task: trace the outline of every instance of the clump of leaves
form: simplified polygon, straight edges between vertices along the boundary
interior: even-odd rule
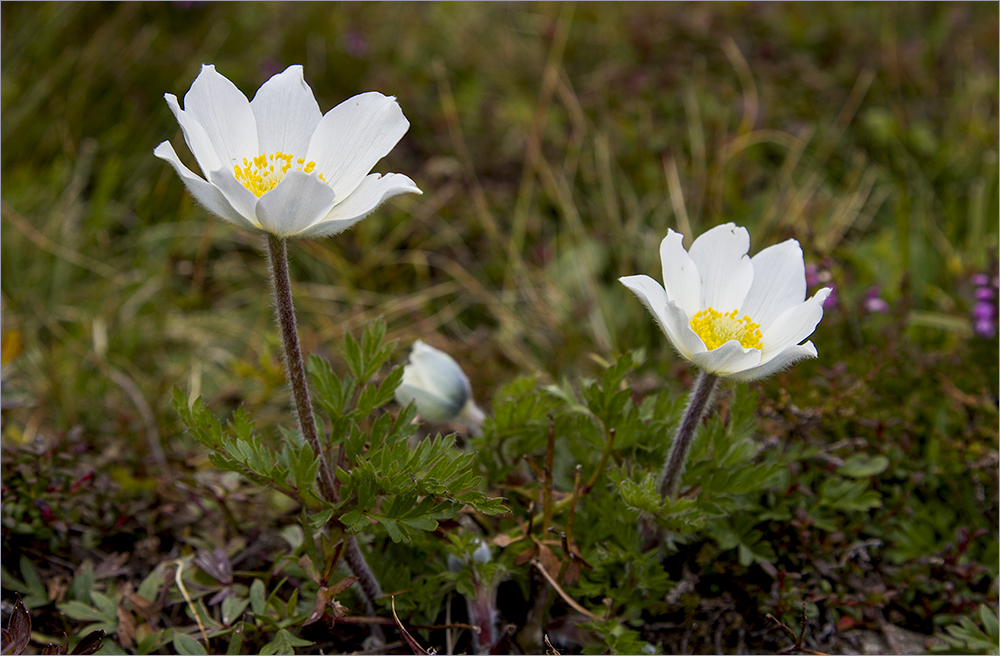
[[[25,606],[18,596],[13,608],[6,628],[1,630],[2,634],[2,646],[0,646],[0,653],[7,654],[21,654],[26,649],[31,638],[31,618]],[[75,644],[72,650],[68,652],[69,640],[64,638],[64,642],[60,644],[47,644],[43,646],[41,654],[75,654],[86,655],[95,653],[101,648],[105,633],[102,629],[89,632]]]
[[[335,464],[335,485],[340,501],[332,503],[320,497],[316,490],[319,462],[309,445],[295,432],[283,431],[277,441],[258,434],[248,413],[241,407],[224,426],[198,399],[189,405],[182,391],[175,391],[175,407],[192,435],[210,450],[210,461],[219,469],[238,472],[253,482],[275,489],[300,504],[302,511],[298,543],[304,552],[298,568],[304,579],[311,578],[317,589],[303,590],[301,610],[298,587],[285,602],[272,591],[265,601],[262,580],[253,581],[249,599],[258,627],[275,636],[265,647],[265,653],[286,653],[301,645],[289,630],[304,624],[312,611],[322,613],[326,605],[306,598],[333,600],[331,578],[342,554],[342,533],[384,535],[396,543],[411,543],[415,532],[436,531],[440,522],[454,519],[464,509],[490,516],[506,511],[501,499],[485,495],[482,477],[475,472],[476,455],[458,450],[453,436],[438,436],[409,444],[418,427],[413,403],[394,414],[386,409],[403,375],[399,366],[380,379],[379,374],[396,345],[384,342],[386,327],[380,320],[367,327],[359,341],[347,333],[341,350],[348,369],[339,375],[328,361],[313,355],[308,362],[327,460]],[[281,606],[277,620],[265,612],[274,602]]]
[[[934,650],[938,653],[997,654],[1000,649],[1000,624],[997,613],[993,611],[986,605],[982,605],[979,610],[979,617],[981,626],[968,617],[962,616],[957,625],[951,625],[946,628],[948,634],[940,636],[949,644],[947,649]]]

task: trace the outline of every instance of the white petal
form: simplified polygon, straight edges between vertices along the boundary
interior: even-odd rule
[[[310,139],[323,115],[311,89],[303,79],[303,69],[301,65],[292,65],[281,73],[273,76],[260,87],[250,105],[256,120],[260,152],[269,154],[279,151],[292,154],[298,157],[304,157],[308,149]]]
[[[199,123],[179,106],[176,96],[172,94],[165,94],[164,96],[168,105],[178,121],[189,149],[196,159],[203,174],[207,177],[209,172],[222,168],[222,163],[212,143],[204,129]]]
[[[362,182],[377,162],[389,153],[407,131],[409,123],[393,97],[388,97],[376,92],[367,92],[346,100],[331,110],[320,120],[309,144],[306,159],[316,162],[317,171],[322,172],[333,187],[338,198],[343,198],[351,194]]]
[[[753,282],[754,274],[753,266],[747,254],[749,250],[749,235],[746,229],[730,222],[716,227],[704,233],[695,240],[690,250],[690,256],[698,270],[701,280],[701,309],[712,307],[721,313],[740,308]]]
[[[812,334],[823,315],[823,303],[832,290],[828,287],[820,290],[810,299],[798,305],[788,309],[776,318],[768,328],[762,331],[763,361],[768,361],[778,353],[787,348],[798,344]]]
[[[739,313],[748,315],[765,331],[778,316],[788,309],[802,303],[806,296],[806,282],[803,255],[798,241],[791,239],[762,250],[751,259],[754,271],[753,283]]]
[[[370,214],[382,203],[393,196],[405,193],[422,193],[408,177],[401,174],[390,173],[383,176],[372,174],[366,177],[349,197],[336,203],[325,217],[297,236],[304,237],[320,237],[336,234],[352,226]]]
[[[697,312],[704,308],[700,306],[701,298],[701,283],[698,270],[688,253],[683,247],[683,235],[668,229],[668,235],[661,241],[660,250],[664,287],[668,299],[675,301],[682,310],[690,317],[694,316]]]
[[[249,221],[260,228],[259,221],[256,214],[257,196],[236,180],[232,171],[223,169],[222,170],[210,172],[208,178],[211,183],[222,191],[229,203]]]
[[[425,420],[431,423],[445,423],[454,420],[462,410],[462,406],[455,407],[449,400],[440,395],[422,388],[401,383],[395,392],[395,397],[398,403],[405,405],[413,401],[417,407],[419,415]]]
[[[667,319],[665,311],[668,300],[664,288],[652,278],[646,275],[633,275],[619,278],[620,282],[635,294],[653,316],[664,332],[666,332],[665,326]]]
[[[689,326],[689,320],[683,310],[677,306],[676,302],[668,301],[665,290],[653,279],[645,275],[620,277],[619,281],[633,292],[648,309],[672,344],[683,357],[690,360],[694,353],[706,350],[705,346]]]
[[[256,226],[234,209],[220,189],[199,177],[184,165],[179,159],[170,143],[166,140],[154,149],[154,155],[169,162],[174,168],[194,198],[207,209],[214,214],[239,227],[252,232],[260,232]]]
[[[689,316],[673,301],[667,301],[665,313],[665,325],[668,336],[681,355],[689,360],[697,354],[706,352],[707,348],[702,339],[691,329]]]
[[[256,205],[256,216],[263,229],[270,233],[283,237],[295,236],[314,225],[324,217],[334,205],[334,191],[316,176],[299,171],[290,171],[278,185],[261,196]]]
[[[732,340],[715,349],[696,354],[690,359],[693,363],[709,373],[725,376],[748,369],[759,364],[761,357],[761,352],[756,349],[747,349],[742,347],[738,341]]]
[[[790,346],[771,359],[761,364],[727,376],[728,379],[741,382],[745,382],[760,379],[773,374],[785,368],[802,359],[809,358],[814,358],[818,355],[815,347],[812,342],[808,341],[800,345]]]
[[[229,80],[216,71],[214,65],[203,65],[202,69],[184,98],[184,110],[204,128],[221,162],[221,167],[231,171],[235,163],[241,163],[243,158],[249,158],[262,154],[258,144],[256,120],[245,95]]]

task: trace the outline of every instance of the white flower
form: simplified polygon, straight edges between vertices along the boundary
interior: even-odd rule
[[[374,165],[392,149],[410,126],[394,98],[373,91],[355,96],[322,115],[311,89],[304,81],[302,66],[294,65],[266,81],[249,102],[242,92],[211,65],[205,65],[185,96],[183,110],[173,94],[164,95],[203,174],[202,179],[183,164],[168,141],[161,143],[153,153],[173,166],[195,199],[216,215],[247,231],[284,237],[320,237],[342,232],[372,212],[385,200],[400,193],[422,193],[407,176],[399,174],[369,174]]]
[[[478,433],[484,418],[483,412],[477,407],[472,397],[471,385],[466,375],[451,356],[418,340],[413,345],[408,364],[404,366],[402,381],[394,394],[398,403],[405,405],[411,401],[415,402],[419,415],[425,420],[432,423],[444,423],[459,421]]]
[[[763,250],[752,258],[748,257],[749,235],[747,229],[728,223],[709,230],[694,241],[689,252],[683,250],[682,235],[670,230],[660,245],[664,287],[646,275],[627,276],[620,279],[646,305],[681,356],[711,374],[738,381],[756,380],[776,372],[803,358],[818,356],[814,344],[802,341],[812,333],[823,315],[823,302],[832,290],[823,288],[807,301],[804,260],[799,243],[791,239]]]

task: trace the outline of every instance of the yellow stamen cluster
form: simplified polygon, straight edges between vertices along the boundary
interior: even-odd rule
[[[709,350],[713,350],[732,340],[736,340],[745,348],[752,348],[761,349],[761,333],[759,324],[753,322],[748,315],[744,315],[741,319],[737,317],[738,310],[733,310],[728,313],[721,313],[710,307],[695,314],[690,323],[691,328],[703,341]]]
[[[242,168],[238,163],[234,167],[234,174],[237,180],[258,197],[274,188],[292,168],[293,155],[278,151],[270,155],[262,154],[249,161],[243,157]],[[308,174],[313,172],[316,165],[314,161],[305,162],[304,158],[296,158],[296,170],[303,171]],[[327,182],[321,172],[318,176],[323,182]]]

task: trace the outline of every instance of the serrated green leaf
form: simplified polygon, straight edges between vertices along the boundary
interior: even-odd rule
[[[364,379],[365,368],[362,359],[362,353],[360,345],[350,333],[346,333],[344,337],[343,344],[342,355],[352,375],[360,381]]]
[[[380,516],[373,516],[385,529],[390,538],[396,543],[404,542],[409,542],[408,535],[399,526],[396,521]]]
[[[357,509],[355,509],[341,516],[340,521],[349,528],[354,529],[352,532],[357,532],[364,528],[368,523],[368,518],[363,512]]]
[[[316,513],[310,514],[308,519],[310,527],[317,530],[325,526],[329,523],[334,512],[333,508],[328,508],[324,510]]]

